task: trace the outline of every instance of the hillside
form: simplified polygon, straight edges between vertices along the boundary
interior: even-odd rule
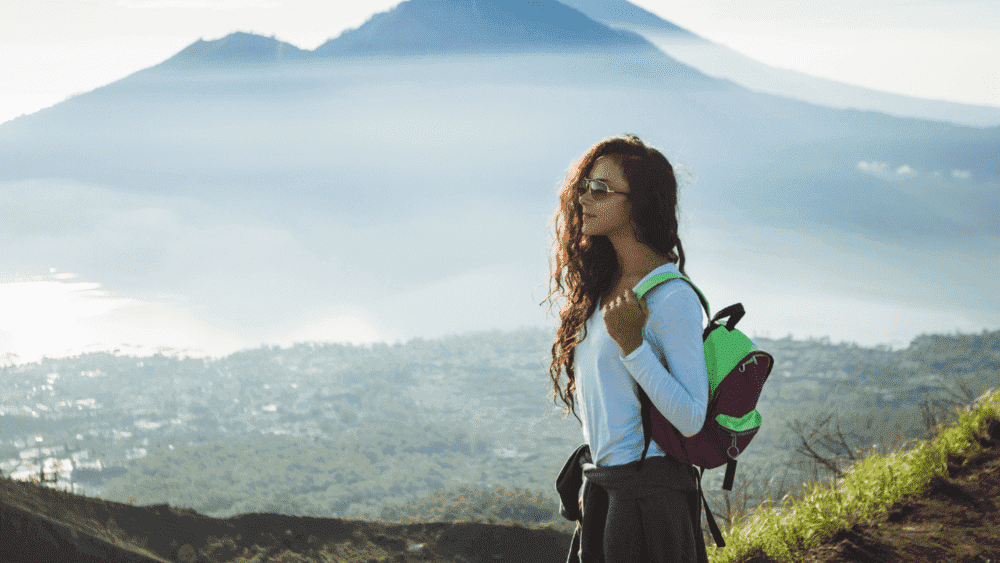
[[[139,507],[73,495],[7,479],[0,480],[0,517],[9,533],[0,550],[4,560],[244,562],[289,561],[346,562],[397,561],[482,561],[491,559],[524,562],[561,560],[571,535],[550,525],[498,524],[490,522],[429,522],[401,525],[375,521],[250,514],[220,520],[165,505]],[[727,535],[728,547],[722,551],[711,548],[713,562],[807,561],[813,563],[860,561],[995,561],[1000,554],[996,540],[1000,527],[1000,395],[993,392],[964,414],[956,426],[940,434],[951,439],[945,468],[910,487],[917,491],[886,503],[887,508],[869,520],[848,514],[846,529],[829,533],[831,521],[822,519],[815,525],[792,504],[781,524],[783,530],[813,529],[801,546],[807,552],[795,551],[795,545],[762,546],[761,536],[736,528]],[[767,555],[782,549],[792,549],[790,558]],[[889,484],[865,482],[878,492]],[[893,454],[893,464],[901,465],[905,455]],[[819,494],[814,494],[797,506],[809,506]],[[739,544],[740,533],[752,538]],[[909,452],[922,451],[918,443]]]
[[[536,546],[533,552],[563,555],[572,527],[560,518],[552,480],[581,435],[575,419],[560,420],[546,396],[551,384],[546,381],[548,330],[527,330],[510,333],[479,333],[393,346],[360,347],[304,344],[288,349],[266,347],[215,360],[135,358],[96,354],[3,368],[3,435],[25,437],[2,444],[0,455],[21,457],[20,466],[2,465],[22,481],[5,481],[4,516],[24,529],[45,528],[39,537],[68,538],[94,552],[125,544],[169,560],[187,543],[221,561],[238,560],[236,555],[288,550],[300,553],[358,549],[367,539],[384,545],[371,552],[380,556],[421,544],[421,552],[450,561],[482,554],[482,540],[462,540],[469,534],[486,534],[505,546],[513,533],[551,545],[551,553]],[[808,341],[753,339],[776,357],[776,365],[759,406],[766,422],[752,448],[742,456],[734,492],[722,495],[718,470],[706,472],[702,486],[719,523],[731,538],[748,513],[771,498],[801,498],[809,487],[786,487],[780,476],[792,483],[834,483],[862,464],[862,452],[888,453],[925,434],[955,407],[967,404],[989,386],[997,387],[1000,364],[1000,332],[979,335],[923,336],[898,352]],[[838,430],[847,436],[845,453],[818,439],[807,443],[846,470],[820,475],[783,422],[811,423],[838,412]],[[859,397],[878,402],[883,416],[873,416]],[[993,453],[965,468],[988,471]],[[44,470],[48,489],[25,483]],[[105,393],[89,401],[81,396],[88,388]],[[318,388],[309,384],[309,373],[327,382]],[[355,536],[355,548],[333,545]],[[965,487],[990,486],[986,474],[978,485],[963,482]],[[246,527],[267,532],[262,536],[244,533]],[[858,412],[848,412],[837,405],[858,405]],[[33,416],[20,416],[30,404]]]
[[[814,486],[802,499],[790,500],[776,513],[760,507],[754,515],[729,532],[733,543],[710,559],[714,562],[775,562],[842,563],[862,561],[938,562],[943,561],[980,562],[998,561],[1000,551],[1000,475],[1000,391],[988,392],[962,411],[953,424],[942,425],[931,439],[913,443],[895,453],[868,456],[832,487]]]

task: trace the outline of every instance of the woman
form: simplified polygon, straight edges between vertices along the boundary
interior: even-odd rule
[[[564,502],[563,515],[579,522],[569,560],[583,563],[696,562],[707,563],[695,469],[667,455],[652,441],[640,472],[636,470],[645,444],[638,395],[640,385],[657,408],[685,437],[698,433],[705,419],[708,399],[708,377],[703,353],[701,304],[694,290],[682,280],[659,285],[638,302],[633,290],[646,278],[664,271],[684,273],[684,252],[678,236],[677,183],[671,166],[663,155],[631,134],[598,142],[572,166],[561,188],[559,210],[555,218],[553,289],[549,296],[568,297],[560,312],[561,322],[552,351],[551,375],[556,395],[566,404],[563,418],[580,406],[585,444],[571,457],[556,483]],[[577,464],[586,480],[580,512],[575,503],[579,488]],[[569,380],[564,392],[559,383],[562,370]]]

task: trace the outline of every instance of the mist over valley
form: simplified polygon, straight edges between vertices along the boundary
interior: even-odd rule
[[[0,124],[1,235],[8,250],[0,267],[13,280],[46,280],[69,288],[67,276],[103,287],[103,316],[60,323],[67,343],[92,335],[83,351],[136,345],[185,347],[195,353],[220,355],[261,343],[287,345],[303,341],[394,342],[480,330],[552,325],[556,318],[541,304],[548,291],[549,226],[559,185],[569,164],[600,138],[631,131],[662,150],[680,171],[681,234],[689,273],[716,309],[737,301],[746,305],[745,333],[765,335],[829,336],[835,341],[904,346],[916,333],[993,326],[999,309],[993,283],[999,271],[996,230],[998,130],[821,106],[746,89],[677,61],[638,34],[610,28],[560,3],[470,3],[410,0],[311,51],[247,32],[195,43],[163,63],[47,109]],[[8,354],[24,353],[29,333],[8,323],[0,339]],[[29,335],[58,334],[40,320]],[[454,12],[447,25],[437,17],[442,9]],[[75,291],[88,300],[100,291]]]

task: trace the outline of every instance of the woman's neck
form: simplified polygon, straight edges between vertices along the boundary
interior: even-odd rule
[[[653,270],[665,264],[673,262],[668,257],[658,254],[649,247],[636,242],[636,247],[630,249],[630,253],[618,253],[618,268],[616,276],[619,279],[637,277],[643,277]]]

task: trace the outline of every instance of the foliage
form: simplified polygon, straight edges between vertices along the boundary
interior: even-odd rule
[[[758,507],[751,516],[730,530],[726,536],[727,547],[721,550],[710,548],[710,560],[714,563],[724,563],[747,560],[748,554],[762,552],[775,561],[800,561],[807,551],[827,541],[840,531],[848,529],[857,523],[871,518],[900,498],[917,493],[932,479],[947,474],[949,459],[967,459],[977,455],[982,448],[980,441],[990,426],[1000,424],[1000,392],[994,390],[983,395],[977,402],[962,410],[955,425],[936,428],[933,438],[916,443],[913,448],[885,454],[874,452],[860,460],[843,478],[828,486],[813,482],[799,499],[787,494],[777,505],[771,501]]]
[[[215,360],[158,356],[135,358],[110,354],[89,354],[0,369],[0,388],[20,390],[39,385],[52,372],[63,374],[55,388],[73,399],[97,395],[104,406],[99,419],[84,411],[68,413],[59,425],[68,436],[86,435],[74,443],[113,465],[111,454],[128,446],[143,446],[148,456],[130,461],[124,478],[108,478],[103,496],[116,501],[189,507],[217,517],[256,512],[306,516],[379,517],[390,520],[423,521],[436,519],[517,521],[525,525],[573,526],[560,517],[552,484],[566,457],[581,440],[576,420],[560,421],[546,398],[549,331],[528,329],[511,333],[490,332],[367,347],[336,344],[299,343],[289,348],[263,347]],[[727,534],[736,534],[758,507],[805,498],[819,485],[847,477],[872,453],[886,454],[957,418],[953,409],[998,383],[998,334],[919,337],[907,350],[871,349],[813,341],[753,339],[774,355],[777,364],[758,405],[766,420],[751,449],[741,456],[735,491],[721,492],[722,469],[707,471],[702,482],[709,503]],[[159,416],[184,420],[125,440],[113,431]],[[5,429],[22,417],[6,416]],[[410,391],[423,389],[419,404]],[[768,476],[767,482],[751,481],[754,475]]]
[[[537,491],[533,494],[527,489],[506,490],[502,487],[483,489],[464,486],[444,492],[436,492],[425,498],[408,503],[401,507],[384,507],[379,515],[382,520],[396,522],[486,522],[509,521],[528,526],[549,523],[572,530],[572,526],[564,521],[558,511],[558,507],[543,497],[543,491]]]

